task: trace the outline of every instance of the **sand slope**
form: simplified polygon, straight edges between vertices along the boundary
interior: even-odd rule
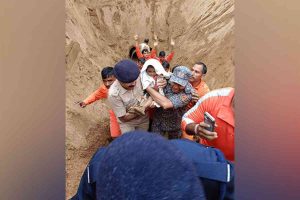
[[[218,1],[208,0],[204,1],[196,0],[121,0],[112,1],[108,0],[66,0],[66,120],[66,198],[69,199],[76,191],[82,173],[88,161],[97,148],[108,144],[109,124],[108,107],[104,101],[99,101],[83,109],[73,103],[83,99],[96,89],[101,84],[99,71],[106,66],[112,66],[121,59],[127,57],[130,46],[134,44],[133,36],[138,33],[142,40],[145,36],[150,39],[150,43],[153,44],[153,33],[157,34],[159,38],[158,50],[165,50],[168,54],[170,38],[174,38],[176,43],[175,48],[175,55],[171,63],[171,67],[177,64],[185,65],[190,67],[197,61],[202,61],[208,65],[208,73],[205,79],[211,89],[228,86],[234,86],[234,67],[233,54],[234,42],[233,37],[234,23],[233,12],[235,3],[231,0]]]

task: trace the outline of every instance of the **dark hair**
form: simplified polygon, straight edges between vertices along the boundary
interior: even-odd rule
[[[149,43],[149,39],[147,38],[145,38],[144,41],[144,43],[148,44]]]
[[[153,65],[148,65],[146,69],[146,71],[147,71],[149,67],[155,69]]]
[[[105,79],[109,77],[114,75],[114,72],[113,67],[107,66],[108,67],[104,67],[101,72],[101,75],[102,79]]]
[[[142,52],[143,55],[146,51],[147,53],[150,52],[146,49],[143,49]]]
[[[162,62],[162,66],[166,69],[169,69],[170,65],[168,61],[167,62],[166,60]]]
[[[143,64],[146,62],[145,58],[141,58],[137,60]]]
[[[160,51],[159,53],[159,57],[165,57],[166,53],[165,55],[165,51]]]
[[[202,74],[206,74],[207,72],[207,66],[202,62],[198,62],[195,64],[200,65],[204,66],[203,67],[202,70]]]
[[[129,51],[129,58],[131,58],[133,60],[138,60],[138,58],[136,52],[135,46],[132,46]]]

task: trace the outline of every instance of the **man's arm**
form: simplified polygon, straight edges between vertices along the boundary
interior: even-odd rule
[[[171,48],[171,52],[167,57],[166,55],[166,59],[169,63],[171,61],[174,55],[174,50],[175,42],[171,37],[171,43],[170,41]]]
[[[152,88],[151,87],[147,87],[146,90],[151,96],[155,102],[157,102],[162,108],[163,106],[163,109],[173,108],[173,104],[169,99],[162,95],[158,92]]]
[[[107,98],[108,93],[108,89],[103,85],[102,85],[88,97],[83,101],[86,105],[88,105],[100,99],[104,99]]]
[[[153,49],[156,50],[157,50],[158,42],[158,38],[156,34],[154,34],[154,40],[153,47],[154,45]]]
[[[124,122],[128,122],[138,117],[139,115],[136,113],[129,113],[126,109],[122,100],[119,96],[113,96],[109,95],[108,98],[108,100],[110,104],[113,111],[120,121]]]
[[[104,99],[107,98],[108,93],[108,89],[103,85],[100,86],[100,87],[85,99],[86,100],[75,102],[80,105],[79,106],[83,108],[92,103],[100,99]]]
[[[156,56],[156,50],[157,49],[153,48],[150,53],[151,53],[150,56],[151,58],[155,58]]]
[[[171,61],[174,55],[174,51],[173,51],[166,57],[166,61],[169,62]]]
[[[135,47],[137,56],[139,59],[143,57],[143,55],[140,50],[139,45],[138,39],[138,35],[136,35],[135,34],[134,39],[136,42]]]

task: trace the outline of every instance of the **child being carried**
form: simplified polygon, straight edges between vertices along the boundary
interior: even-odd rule
[[[157,81],[164,78],[169,79],[171,74],[168,72],[166,72],[164,68],[160,62],[156,59],[148,59],[144,64],[141,70],[141,79],[143,90],[150,86],[159,91],[160,94],[164,95],[163,88],[157,88],[156,85]],[[154,104],[156,107],[160,107],[159,104],[157,104],[154,100]]]

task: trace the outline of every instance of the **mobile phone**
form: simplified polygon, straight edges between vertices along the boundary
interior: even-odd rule
[[[208,112],[205,112],[204,115],[204,121],[205,123],[210,125],[210,127],[206,127],[205,129],[209,131],[214,132],[215,124],[215,118],[211,116]]]

